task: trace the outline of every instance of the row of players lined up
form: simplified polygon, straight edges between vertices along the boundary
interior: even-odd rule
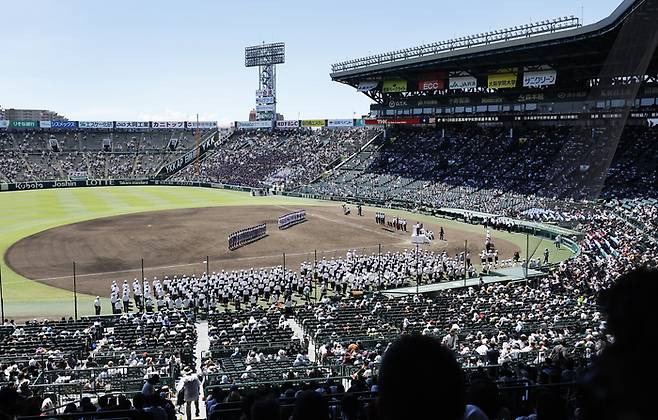
[[[266,233],[266,224],[261,224],[259,225],[243,229],[230,234],[228,237],[228,246],[230,250],[232,250],[255,240],[265,235]]]
[[[407,220],[396,216],[388,220],[386,214],[383,212],[375,212],[375,222],[380,225],[385,226],[389,228],[393,228],[399,231],[407,232]],[[413,227],[417,230],[416,234],[422,230],[427,238],[431,240],[435,240],[435,236],[433,232],[427,229],[425,229],[422,223],[418,223]],[[439,239],[443,241],[445,238],[445,232],[443,227],[441,225],[439,233]]]
[[[281,301],[287,306],[293,306],[293,294],[310,301],[312,296],[324,299],[330,296],[347,296],[353,291],[372,291],[409,286],[417,276],[417,266],[420,273],[421,283],[433,283],[478,277],[478,273],[470,259],[470,254],[461,253],[451,257],[446,252],[436,253],[420,250],[417,263],[415,250],[406,250],[402,252],[389,252],[382,254],[359,255],[356,251],[348,251],[345,258],[323,258],[317,262],[315,271],[318,281],[314,282],[314,262],[301,262],[299,274],[280,267],[213,273],[208,277],[205,273],[201,276],[165,277],[162,281],[155,277],[152,283],[146,279],[143,283],[135,278],[131,286],[125,279],[121,287],[113,281],[110,299],[114,313],[127,312],[131,309],[131,295],[136,308],[143,309],[142,302],[144,297],[147,311],[170,309],[194,309],[233,304],[237,307],[241,305],[257,305],[261,300],[270,305],[278,305]],[[101,312],[101,300],[98,296],[95,303],[97,313]],[[504,260],[497,263],[511,265],[511,260]]]

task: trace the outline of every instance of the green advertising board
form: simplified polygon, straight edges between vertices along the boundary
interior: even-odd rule
[[[38,121],[30,120],[11,120],[10,123],[9,127],[12,128],[38,128]]]

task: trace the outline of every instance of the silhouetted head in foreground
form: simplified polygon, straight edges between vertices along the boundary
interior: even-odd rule
[[[379,404],[381,420],[413,419],[418,420],[431,419],[454,420],[463,418],[465,407],[465,393],[463,372],[450,351],[434,338],[420,335],[402,336],[390,346],[384,355],[379,374],[379,387],[380,397]]]
[[[620,277],[615,285],[603,294],[600,301],[607,315],[608,332],[614,336],[614,342],[604,350],[585,381],[584,390],[586,403],[585,418],[590,419],[626,419],[630,420],[650,418],[655,418],[655,386],[651,385],[658,376],[656,365],[650,358],[651,348],[648,344],[655,334],[656,326],[655,302],[658,297],[658,270],[639,269]]]
[[[292,417],[293,420],[328,420],[328,405],[326,400],[318,393],[314,391],[303,391],[296,399]]]

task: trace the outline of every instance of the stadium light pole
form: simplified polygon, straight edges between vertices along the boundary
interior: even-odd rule
[[[5,316],[4,311],[4,299],[3,294],[2,273],[2,265],[0,265],[0,310],[1,314],[0,325],[4,323]]]
[[[76,264],[74,260],[73,262],[73,282],[74,302],[74,318],[77,322],[78,318],[78,314],[77,295],[77,287],[76,268]]]

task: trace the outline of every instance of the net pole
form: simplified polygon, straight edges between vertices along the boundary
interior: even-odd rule
[[[381,290],[382,278],[382,249],[381,244],[382,243],[378,244],[378,289]]]
[[[416,243],[416,278],[417,282],[416,287],[416,295],[420,294],[419,293],[420,276],[419,269],[419,245],[420,244]]]
[[[464,276],[464,286],[466,286],[466,282],[468,269],[467,264],[467,254],[468,242],[469,241],[465,240],[464,251],[464,267],[465,271]]]
[[[2,278],[2,265],[0,265],[0,309],[1,315],[0,324],[4,323],[5,318],[4,305],[3,287]]]
[[[142,293],[142,312],[146,314],[146,305],[145,286],[144,265],[144,260],[142,257],[141,262],[141,273]]]
[[[528,277],[528,271],[530,258],[529,251],[529,233],[526,233],[526,259],[524,275],[525,280],[527,281]]]
[[[78,312],[77,293],[77,283],[76,268],[76,264],[74,260],[73,262],[73,282],[74,302],[74,318],[77,322],[78,318]]]
[[[314,287],[314,296],[316,303],[317,301],[317,288],[318,284],[317,267],[317,250],[314,250],[314,269],[313,273]]]

